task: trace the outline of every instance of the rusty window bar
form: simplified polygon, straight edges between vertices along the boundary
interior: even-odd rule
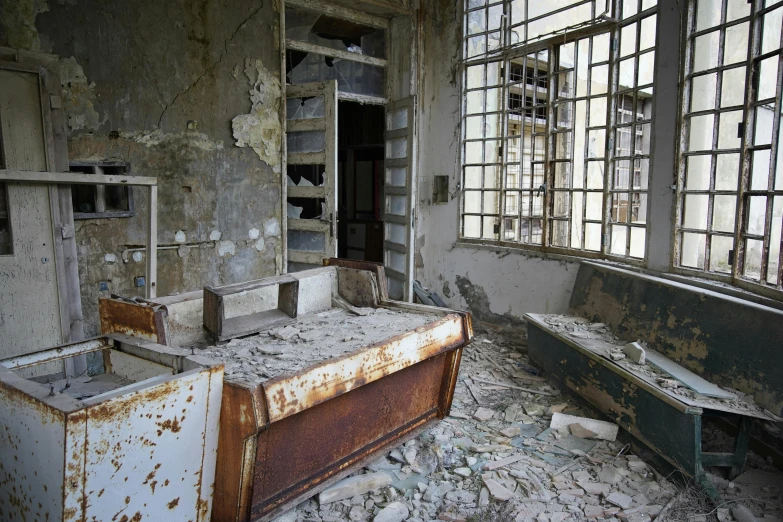
[[[148,188],[148,206],[146,272],[146,298],[150,299],[156,297],[157,265],[157,205],[158,193],[157,178],[152,177],[113,175],[52,172],[20,171],[0,169],[0,182],[40,183],[45,184],[92,184],[131,186],[142,186]]]
[[[553,62],[558,45],[583,38],[592,45],[592,38],[607,30],[607,23],[577,36],[552,37],[542,53],[526,53],[526,46],[503,50],[495,56],[485,51],[490,34],[501,28],[507,42],[514,44],[512,30],[522,25],[513,23],[514,14],[509,2],[490,2],[486,4],[467,0],[464,13],[463,63],[465,68],[462,85],[462,178],[463,196],[460,201],[460,238],[472,242],[521,245],[536,250],[575,253],[586,256],[618,257],[604,251],[607,214],[601,207],[598,218],[588,218],[586,178],[581,187],[569,186],[569,211],[567,217],[554,216],[552,211],[553,163],[552,100],[539,102],[539,61]],[[488,68],[497,63],[501,57],[503,84],[498,88],[503,94],[501,120],[493,117],[497,111],[481,106],[484,112],[477,114],[475,100],[480,98],[480,91],[487,89],[495,83],[486,81]],[[637,30],[641,32],[641,20],[655,14],[657,9],[654,0],[633,0],[617,11],[630,24],[639,21]],[[550,241],[552,223],[565,220],[568,236],[565,249]],[[596,226],[600,231],[599,252],[589,252],[584,247],[586,226]],[[608,186],[612,175],[607,167],[608,155],[605,151],[603,159],[593,158],[582,164],[603,163],[603,200],[607,200],[610,193]],[[578,236],[574,238],[573,192],[582,192],[582,204]],[[522,95],[513,92],[520,75],[511,73],[515,66],[522,71],[522,84],[532,78],[533,90]],[[487,150],[493,155],[495,148],[486,146],[487,139],[495,139],[499,134],[501,151],[497,158],[487,159]],[[486,136],[485,118],[489,114],[501,132]],[[548,92],[555,93],[555,75],[550,70],[546,75]],[[546,111],[547,123],[543,133],[538,132],[539,112]],[[613,77],[609,59],[590,66],[609,66],[608,78]],[[572,8],[575,4],[537,17],[529,22]],[[544,158],[539,157],[537,148],[542,137],[544,142]],[[634,58],[651,51],[648,47],[634,50]],[[530,133],[525,132],[525,114],[531,115]],[[636,154],[635,162],[650,160],[648,154]],[[519,131],[512,125],[515,115],[520,116]],[[613,94],[607,91],[607,114]],[[609,127],[603,127],[605,139],[610,140]],[[622,258],[626,261],[644,263],[644,259]],[[646,195],[646,188],[635,192],[641,198]],[[485,127],[476,133],[476,122]],[[594,17],[597,10],[594,2],[591,8]],[[536,44],[536,50],[542,47],[545,40]],[[587,135],[598,128],[585,129]],[[543,183],[535,183],[541,173]],[[636,224],[636,228],[646,228],[646,224]],[[483,36],[477,44],[470,41]],[[483,78],[483,83],[476,83],[476,78]],[[502,6],[504,17],[498,18]],[[530,75],[531,61],[535,62]],[[536,200],[545,200],[543,206]],[[569,158],[573,163],[574,153]]]
[[[615,33],[615,41],[612,58],[614,89],[609,118],[611,122],[608,152],[608,193],[606,199],[607,210],[604,215],[607,220],[607,254],[612,257],[645,259],[646,255],[646,237],[650,203],[648,195],[649,180],[650,142],[653,124],[651,116],[654,99],[654,70],[656,54],[655,30],[657,23],[657,9],[646,9],[644,1],[640,1],[636,7],[637,17],[624,17],[625,4],[617,6],[616,17],[622,19]]]
[[[698,0],[689,3],[686,65],[678,183],[675,268],[683,272],[694,271],[757,291],[768,289],[779,292],[783,287],[783,261],[780,237],[783,208],[783,174],[779,165],[781,89],[783,85],[783,37],[781,33],[782,2],[771,3],[755,0],[747,6],[747,12],[737,12],[744,7],[722,1],[719,22],[707,23],[710,17],[698,11]],[[712,147],[697,149],[691,146],[694,122],[712,121]],[[716,39],[718,56],[705,67],[695,63],[698,40]],[[707,186],[691,184],[692,168],[705,161],[709,157],[709,182]],[[715,85],[710,107],[693,107],[699,102],[694,85]],[[702,242],[700,259],[695,264],[686,260],[687,241],[694,238]],[[707,219],[697,224],[692,219],[696,213],[688,210],[699,200],[707,203]],[[763,110],[770,113],[765,131],[766,139],[758,139],[757,130]],[[741,74],[745,84],[741,99],[731,91],[732,83]],[[743,38],[748,50],[742,60],[737,60],[738,37]],[[726,205],[718,205],[720,201],[734,201],[733,222],[726,218]],[[728,187],[725,179],[727,168],[736,173],[735,184]],[[734,146],[727,137],[736,122],[738,143]],[[725,252],[729,266],[721,265],[721,257]],[[721,221],[729,221],[730,226],[715,226]],[[769,74],[770,66],[775,66],[774,76]]]

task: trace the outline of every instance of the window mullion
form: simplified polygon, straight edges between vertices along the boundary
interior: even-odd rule
[[[547,88],[547,121],[546,126],[544,183],[545,185],[543,208],[542,241],[544,248],[551,248],[550,228],[552,192],[552,188],[554,184],[554,168],[556,164],[553,160],[554,148],[554,129],[556,119],[554,101],[556,94],[556,64],[558,60],[557,46],[553,45],[548,48]]]
[[[617,68],[619,67],[620,37],[622,27],[619,23],[611,33],[611,44],[610,48],[607,95],[607,136],[604,165],[602,224],[602,238],[601,251],[603,255],[609,255],[611,248],[611,189],[613,184],[612,177],[615,171],[616,129],[616,120],[618,99],[616,95],[619,85]],[[621,19],[622,2],[618,1],[615,10],[615,17]]]
[[[754,102],[758,88],[754,80],[754,56],[759,52],[761,44],[761,17],[757,15],[758,11],[763,8],[763,0],[752,0],[750,17],[748,47],[748,53],[746,62],[745,103],[743,118],[744,130],[741,140],[742,153],[741,158],[742,163],[738,191],[735,219],[735,256],[731,274],[732,282],[736,283],[744,272],[745,258],[745,243],[744,238],[747,221],[747,199],[746,192],[750,186],[751,162],[751,147],[753,142],[755,122]]]
[[[510,66],[511,63],[509,58],[504,58],[501,62],[503,69],[503,76],[501,88],[501,134],[498,142],[502,148],[502,152],[500,156],[500,186],[498,208],[499,212],[497,229],[498,229],[497,243],[501,243],[505,238],[507,173],[508,137],[508,115],[509,103],[508,98],[509,94]],[[508,13],[510,13],[510,6],[508,0],[504,4],[504,16],[501,22],[501,34],[506,35],[506,30],[510,24],[508,24]]]

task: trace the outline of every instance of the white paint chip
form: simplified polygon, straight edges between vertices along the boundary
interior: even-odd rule
[[[174,238],[176,242],[183,243],[186,241],[186,235],[184,231],[180,230],[175,232],[175,234]]]
[[[259,238],[255,245],[256,250],[260,252],[263,251],[263,250],[265,246],[265,242],[264,238]]]
[[[104,261],[111,264],[116,263],[117,259],[115,254],[111,253],[108,253],[104,255]]]
[[[235,244],[230,241],[220,241],[217,245],[218,254],[222,257],[228,254],[233,256],[235,253]]]
[[[259,230],[256,228],[251,228],[248,233],[250,239],[258,239],[260,234]]]
[[[218,241],[222,238],[222,233],[218,230],[213,230],[210,232],[209,239],[211,241]]]
[[[264,222],[264,235],[268,237],[271,236],[275,237],[280,236],[280,226],[279,222],[277,218],[270,218]]]
[[[144,255],[141,251],[137,251],[132,254],[132,258],[134,262],[139,263],[143,261]]]

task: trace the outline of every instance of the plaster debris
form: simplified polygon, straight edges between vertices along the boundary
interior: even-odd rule
[[[260,234],[259,230],[255,228],[251,228],[248,232],[248,235],[250,239],[258,239]]]
[[[578,439],[569,433],[568,424],[561,430],[548,428],[552,413],[566,412],[579,419],[591,416],[543,380],[531,380],[536,369],[528,363],[519,335],[507,335],[477,326],[476,340],[464,350],[450,415],[415,438],[381,456],[352,475],[359,478],[381,472],[394,474],[394,482],[377,490],[330,503],[320,503],[314,498],[296,507],[297,522],[360,520],[364,522],[386,519],[392,512],[412,522],[433,521],[533,521],[537,522],[572,521],[651,522],[671,499],[688,491],[654,473],[618,441]],[[769,506],[780,492],[776,489],[765,493],[754,490],[741,491],[749,496],[768,499],[752,507],[755,512],[778,516]],[[685,521],[715,508],[684,502],[679,518],[666,518],[662,520]],[[549,393],[545,395],[489,384],[481,381],[517,384]],[[436,455],[435,464],[423,473],[417,467],[430,454]],[[535,414],[515,413],[507,420],[506,413],[513,404]],[[574,439],[591,445],[589,450],[569,449]],[[480,407],[495,413],[480,420],[472,416]],[[755,480],[764,486],[773,482],[771,478]],[[728,510],[724,514],[727,522],[732,520]],[[481,343],[486,338],[494,343]]]
[[[280,224],[277,218],[272,217],[264,222],[264,235],[267,237],[278,237],[281,233],[280,228]]]
[[[211,241],[218,241],[222,238],[222,233],[218,230],[213,230],[210,232],[209,239]]]
[[[174,239],[176,242],[183,243],[186,241],[186,235],[184,231],[180,230],[175,232]]]
[[[200,355],[225,363],[225,380],[241,380],[253,382],[263,382],[270,378],[286,373],[296,372],[319,362],[348,354],[362,347],[382,341],[437,320],[438,316],[426,314],[402,312],[381,308],[363,308],[364,315],[358,316],[346,310],[333,308],[322,312],[303,315],[290,324],[253,335],[217,345],[198,346]],[[422,469],[428,469],[431,465],[426,454],[419,452],[415,463]]]
[[[643,346],[638,342],[627,343],[623,348],[623,353],[631,360],[637,364],[644,365],[646,362],[646,352]]]
[[[280,80],[274,72],[266,69],[260,59],[252,60],[248,58],[245,62],[245,67],[244,71],[251,87],[249,91],[251,104],[250,113],[237,116],[232,120],[233,135],[238,147],[249,147],[253,149],[260,159],[272,167],[275,172],[280,172],[281,154],[281,131],[279,110],[281,94],[281,87]]]
[[[117,259],[116,255],[112,253],[108,253],[104,255],[104,261],[107,263],[112,264],[116,263]]]
[[[723,409],[740,413],[753,412],[766,416],[764,410],[755,404],[752,396],[747,396],[735,390],[725,391],[733,398],[718,398],[699,393],[689,388],[665,371],[652,364],[652,357],[656,355],[660,359],[666,358],[655,352],[655,346],[647,346],[643,343],[639,343],[645,351],[645,364],[639,364],[628,358],[623,350],[629,342],[614,335],[604,323],[593,323],[582,317],[554,314],[540,315],[546,324],[559,334],[570,338],[592,352],[611,361],[645,381],[660,388],[675,397],[695,401],[699,407],[719,406]]]
[[[234,243],[231,241],[219,241],[217,244],[217,249],[219,256],[223,257],[228,254],[234,256],[236,248]]]
[[[408,507],[405,503],[397,501],[398,502],[393,502],[384,507],[373,520],[375,522],[402,522],[408,518],[410,512]]]
[[[371,491],[375,491],[390,485],[394,482],[393,476],[385,472],[378,472],[355,476],[344,479],[321,492],[318,497],[319,501],[322,505],[363,494]]]
[[[619,428],[616,424],[588,418],[574,416],[561,413],[553,413],[550,428],[557,429],[561,429],[570,428],[574,425],[580,425],[582,429],[586,429],[595,434],[595,437],[602,440],[613,441],[616,439]]]

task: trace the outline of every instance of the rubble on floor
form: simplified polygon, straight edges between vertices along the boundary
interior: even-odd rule
[[[389,521],[524,521],[553,522],[570,520],[652,522],[670,501],[681,500],[681,490],[629,451],[621,442],[591,438],[591,428],[572,421],[562,430],[549,428],[553,413],[591,417],[545,380],[527,361],[524,337],[478,328],[474,342],[465,349],[450,416],[421,433],[418,437],[378,458],[348,479],[344,479],[280,518],[286,522]],[[700,520],[733,520],[729,510],[712,511],[708,505],[703,512],[698,505],[688,516],[703,516]]]

